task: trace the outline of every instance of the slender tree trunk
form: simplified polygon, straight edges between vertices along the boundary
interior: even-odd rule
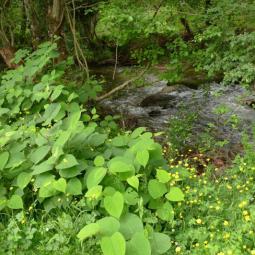
[[[41,32],[39,22],[37,18],[33,3],[33,0],[23,0],[27,19],[30,27],[32,38],[32,44],[35,49],[38,45],[40,41],[41,36]]]
[[[184,38],[186,41],[192,40],[194,37],[194,35],[186,18],[180,18],[180,21],[185,29],[185,33]]]
[[[48,33],[50,38],[54,38],[55,35],[59,38],[57,42],[58,43],[58,47],[60,54],[59,61],[65,59],[67,55],[67,52],[64,37],[65,37],[63,29],[65,14],[64,16],[65,8],[65,0],[53,0],[53,4],[49,7],[48,12],[48,22],[49,20],[48,27]]]
[[[19,43],[22,44],[25,42],[26,36],[27,23],[26,16],[26,10],[24,0],[22,3],[22,19],[20,29],[20,36]]]

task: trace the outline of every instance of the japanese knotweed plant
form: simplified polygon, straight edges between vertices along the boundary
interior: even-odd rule
[[[173,180],[169,168],[164,159],[161,146],[153,140],[152,133],[146,132],[145,128],[138,128],[134,131],[113,136],[107,127],[101,128],[95,108],[88,114],[83,105],[79,104],[78,95],[62,84],[60,79],[64,71],[65,64],[53,66],[52,61],[57,55],[56,44],[44,43],[34,53],[20,52],[16,57],[18,62],[22,57],[23,63],[15,70],[8,71],[2,78],[0,90],[0,210],[15,210],[28,208],[32,205],[39,208],[43,206],[46,211],[56,208],[68,208],[72,202],[74,198],[84,204],[87,212],[98,214],[97,221],[82,227],[77,237],[82,241],[88,238],[97,238],[105,255],[144,254],[164,254],[170,247],[170,238],[165,234],[159,232],[164,232],[164,225],[172,222],[174,218],[174,203],[184,200],[184,195],[177,184],[182,178],[181,173],[178,180]]]

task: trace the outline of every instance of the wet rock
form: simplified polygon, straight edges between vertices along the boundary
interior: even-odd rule
[[[224,87],[216,83],[205,84],[204,88],[192,89],[186,86],[180,85],[172,86],[168,86],[166,81],[160,81],[158,77],[149,74],[146,79],[151,86],[144,87],[125,91],[122,96],[111,99],[107,99],[101,102],[102,107],[112,113],[120,114],[125,119],[135,119],[136,126],[144,126],[153,131],[158,131],[167,130],[169,126],[169,122],[183,111],[187,113],[195,112],[198,116],[195,122],[192,131],[193,134],[191,144],[200,138],[199,134],[209,130],[210,134],[215,140],[220,141],[228,140],[228,142],[224,147],[231,151],[233,148],[241,148],[240,143],[243,131],[251,131],[252,124],[255,120],[255,110],[240,101],[243,96],[247,95],[247,91],[243,88],[237,85],[233,86]],[[229,120],[235,115],[240,121],[238,127],[234,128]],[[223,105],[229,110],[222,114],[216,114],[215,109],[222,106]],[[216,127],[210,130],[209,125]],[[252,98],[251,103],[255,102]]]

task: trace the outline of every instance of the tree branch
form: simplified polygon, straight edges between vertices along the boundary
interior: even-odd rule
[[[67,20],[69,24],[70,29],[73,37],[74,49],[77,60],[80,66],[85,70],[88,79],[89,77],[89,70],[87,60],[79,43],[78,39],[76,35],[75,22],[75,11],[74,0],[73,3],[73,9],[74,13],[72,18],[71,15],[67,6],[67,4],[65,7],[67,16]],[[82,60],[80,58],[81,56]]]
[[[127,81],[126,81],[122,84],[111,90],[105,94],[96,98],[96,101],[101,101],[106,98],[109,97],[119,91],[123,89],[131,83],[137,80],[143,76],[146,72],[148,69],[150,65],[149,63],[144,70],[138,74],[139,75],[135,77]]]

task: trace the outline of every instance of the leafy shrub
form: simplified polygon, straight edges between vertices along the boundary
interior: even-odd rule
[[[38,50],[31,54],[27,53],[22,56],[24,63],[15,70],[9,71],[2,77],[1,87],[0,110],[1,133],[0,150],[0,208],[4,211],[23,209],[43,208],[47,211],[58,208],[68,209],[75,199],[79,201],[77,206],[92,214],[96,214],[95,220],[90,224],[85,225],[78,234],[78,238],[82,241],[93,236],[99,239],[101,248],[105,255],[122,254],[134,254],[141,250],[146,254],[164,254],[170,247],[170,239],[166,234],[160,233],[164,224],[174,220],[174,203],[184,200],[184,196],[179,186],[172,182],[168,172],[169,168],[162,155],[162,147],[153,141],[152,135],[143,128],[139,128],[133,131],[115,136],[111,131],[114,126],[110,117],[101,122],[95,108],[88,112],[78,102],[78,95],[62,84],[61,77],[64,72],[65,62],[56,66],[52,66],[52,61],[57,55],[56,44],[44,43]],[[112,127],[105,128],[110,122]],[[154,230],[155,225],[159,226]]]

